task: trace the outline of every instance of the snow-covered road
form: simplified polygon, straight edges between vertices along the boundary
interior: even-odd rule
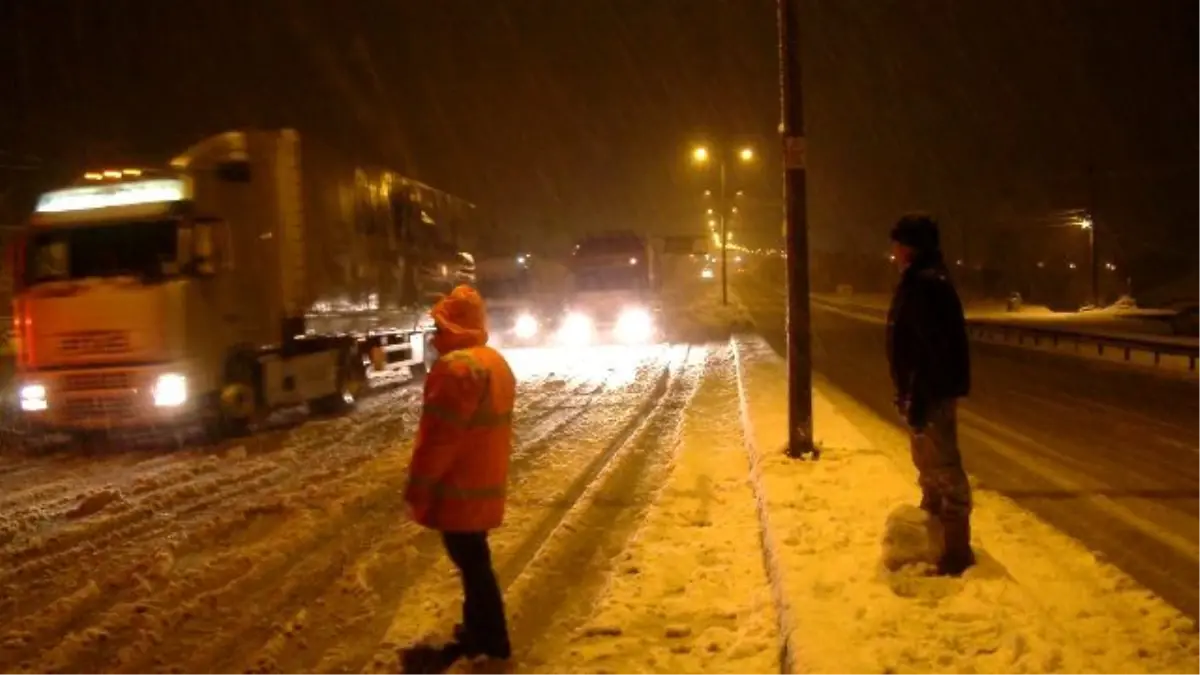
[[[419,408],[419,389],[404,385],[377,392],[347,418],[290,421],[239,444],[171,450],[129,448],[0,454],[0,670],[77,672],[396,671],[398,648],[429,636],[446,636],[459,613],[459,584],[436,535],[407,521],[401,496]],[[515,351],[509,356],[520,380],[508,518],[491,539],[496,563],[506,593],[517,660],[529,671],[653,669],[766,671],[778,668],[773,619],[738,435],[715,471],[709,443],[694,440],[737,424],[733,401],[705,399],[706,382],[719,380],[727,396],[732,369],[728,345],[664,345],[637,350]],[[679,599],[700,589],[716,594],[709,618]],[[659,655],[642,649],[636,662],[627,647],[653,640],[673,645]],[[669,571],[654,563],[672,559]]]

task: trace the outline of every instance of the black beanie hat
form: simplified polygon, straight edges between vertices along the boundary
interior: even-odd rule
[[[921,252],[934,252],[940,249],[938,223],[930,216],[918,214],[911,214],[901,217],[893,227],[890,234],[892,240]]]

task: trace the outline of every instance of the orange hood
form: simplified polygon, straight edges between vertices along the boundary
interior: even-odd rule
[[[483,300],[472,287],[461,285],[437,302],[432,311],[433,320],[438,329],[434,339],[434,345],[439,354],[446,354],[453,351],[486,345],[488,339],[486,310]]]

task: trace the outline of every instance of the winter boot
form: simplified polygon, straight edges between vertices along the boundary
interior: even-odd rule
[[[970,567],[976,563],[976,558],[970,544],[971,539],[969,518],[965,515],[960,517],[948,518],[943,519],[944,537],[945,545],[944,550],[937,564],[936,571],[937,576],[960,576]]]

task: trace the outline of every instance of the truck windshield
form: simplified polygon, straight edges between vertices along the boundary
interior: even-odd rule
[[[616,267],[601,267],[577,270],[574,275],[576,291],[583,291],[643,290],[647,285],[647,281],[644,275],[639,273],[640,270],[623,266]]]
[[[515,278],[483,279],[478,281],[479,292],[485,300],[494,299],[518,298],[528,293],[531,289],[528,279],[523,277],[513,277]]]
[[[178,222],[174,220],[142,221],[50,230],[37,233],[30,237],[26,252],[26,285],[30,286],[45,282],[102,277],[133,276],[145,279],[160,279],[178,274],[177,248]]]

